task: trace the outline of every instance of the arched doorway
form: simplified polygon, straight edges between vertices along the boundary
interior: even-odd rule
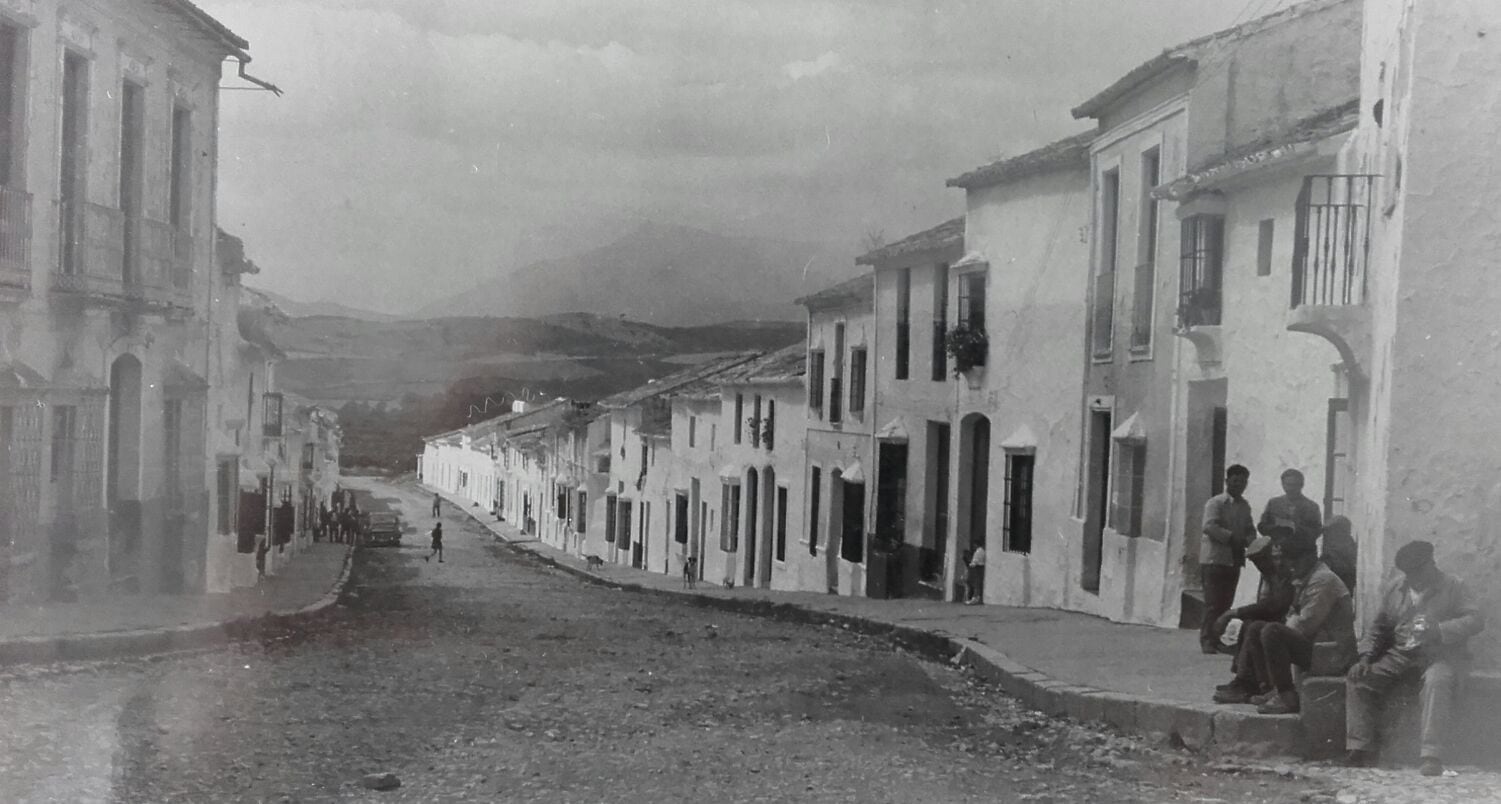
[[[970,414],[961,421],[956,539],[954,546],[955,553],[949,564],[953,569],[948,586],[950,599],[957,599],[960,582],[965,574],[966,566],[961,558],[973,547],[985,544],[987,531],[990,449],[990,421],[982,414]]]
[[[123,591],[140,591],[142,515],[140,495],[142,392],[142,365],[135,356],[127,354],[116,359],[111,366],[109,382],[108,431],[106,470],[106,497],[109,519],[108,570],[112,586]]]
[[[760,503],[761,497],[760,472],[753,468],[747,471],[744,485],[746,497],[744,504],[745,526],[743,530],[745,537],[741,552],[744,557],[742,584],[746,586],[754,586],[757,577],[759,544]]]

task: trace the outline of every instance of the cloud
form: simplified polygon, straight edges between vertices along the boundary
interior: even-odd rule
[[[793,81],[816,76],[831,71],[843,71],[847,69],[839,55],[832,51],[826,51],[815,59],[808,61],[795,61],[782,65],[782,72]]]

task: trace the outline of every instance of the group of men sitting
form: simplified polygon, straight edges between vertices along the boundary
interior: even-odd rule
[[[1225,704],[1254,704],[1262,714],[1297,714],[1301,707],[1292,667],[1325,675],[1346,674],[1346,763],[1369,766],[1374,758],[1377,719],[1384,701],[1402,685],[1420,684],[1422,774],[1432,776],[1443,773],[1442,755],[1458,682],[1465,675],[1469,659],[1468,642],[1485,624],[1462,580],[1437,568],[1431,542],[1414,540],[1398,550],[1394,562],[1399,574],[1383,590],[1380,608],[1364,637],[1357,642],[1351,590],[1355,583],[1351,523],[1344,517],[1333,517],[1327,525],[1312,527],[1300,505],[1302,477],[1293,469],[1283,475],[1284,496],[1272,500],[1255,531],[1247,533],[1247,518],[1226,514],[1247,506],[1241,497],[1249,472],[1238,465],[1227,470],[1226,490],[1206,507],[1205,538],[1243,548],[1243,560],[1249,560],[1262,575],[1254,603],[1213,613],[1205,628],[1206,647],[1219,644],[1233,621],[1241,622],[1232,665],[1233,679],[1217,688],[1213,700]],[[1318,554],[1318,537],[1325,538],[1324,557]],[[1315,652],[1318,642],[1331,647]]]

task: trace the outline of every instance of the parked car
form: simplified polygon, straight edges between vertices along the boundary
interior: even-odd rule
[[[362,543],[368,546],[400,546],[403,530],[399,514],[384,512],[370,513],[363,529]]]

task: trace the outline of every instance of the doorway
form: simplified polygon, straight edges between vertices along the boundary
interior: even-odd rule
[[[760,473],[755,469],[749,469],[745,480],[746,496],[744,507],[745,512],[744,545],[742,552],[744,556],[744,563],[742,583],[747,586],[753,585],[756,579],[758,544],[759,503],[761,498],[760,490]]]
[[[1089,432],[1087,446],[1087,471],[1086,510],[1081,573],[1081,586],[1086,592],[1099,593],[1103,551],[1103,531],[1107,518],[1111,449],[1112,414],[1110,410],[1091,410],[1089,416]]]
[[[959,518],[955,548],[959,551],[954,560],[955,573],[949,584],[949,598],[958,600],[959,595],[958,583],[964,574],[962,556],[974,548],[985,544],[988,521],[989,462],[991,437],[989,419],[980,414],[970,414],[961,421],[960,448],[960,467],[958,510]]]
[[[883,575],[868,586],[884,590],[884,596],[899,597],[904,595],[904,564],[916,564],[906,554],[905,513],[907,478],[908,444],[894,442],[882,442],[878,445],[876,508],[876,538],[885,565],[878,568],[874,559],[869,570]]]
[[[109,424],[106,493],[109,515],[109,537],[108,566],[111,586],[122,591],[140,591],[139,565],[142,529],[142,506],[140,498],[142,365],[137,358],[127,354],[117,358],[111,366],[108,417]]]

